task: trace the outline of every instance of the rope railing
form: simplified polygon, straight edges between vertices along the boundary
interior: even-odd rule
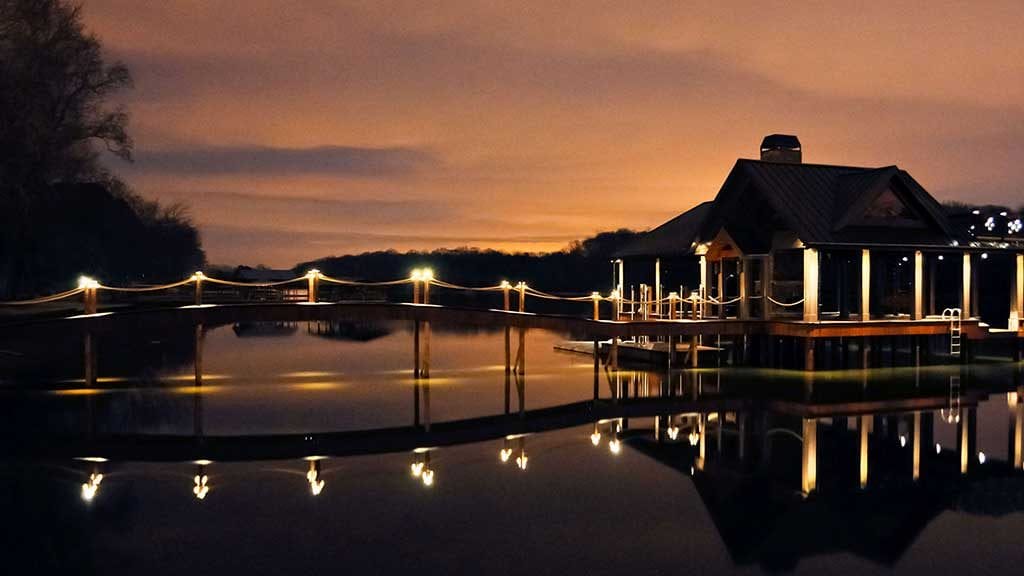
[[[87,277],[81,277],[77,288],[54,294],[30,299],[13,301],[0,301],[0,306],[22,306],[55,302],[84,293],[86,314],[95,313],[98,292],[103,291],[118,293],[152,293],[194,284],[196,303],[201,303],[203,284],[209,284],[240,288],[272,288],[307,282],[308,302],[317,303],[317,289],[320,282],[344,286],[371,287],[386,287],[413,284],[413,303],[427,303],[430,286],[460,291],[479,292],[505,292],[505,310],[510,310],[509,295],[514,292],[519,300],[519,312],[523,311],[523,301],[526,296],[552,301],[592,303],[594,307],[594,318],[598,319],[599,305],[603,300],[612,302],[616,319],[623,313],[622,306],[633,308],[630,317],[635,313],[635,306],[648,307],[658,311],[655,315],[660,316],[663,305],[667,303],[670,309],[670,319],[675,319],[675,306],[724,306],[742,302],[742,296],[723,301],[711,296],[703,296],[695,292],[684,298],[673,292],[663,298],[641,299],[626,298],[616,290],[605,296],[593,291],[590,295],[571,296],[555,294],[536,289],[523,282],[513,284],[506,281],[491,286],[466,286],[434,278],[431,269],[415,269],[410,277],[383,281],[365,281],[334,278],[314,269],[301,276],[289,279],[263,282],[246,282],[210,277],[199,271],[180,281],[165,284],[145,286],[109,286]],[[747,300],[764,298],[776,305],[783,307],[799,306],[805,299],[789,303],[781,302],[767,295],[749,296]],[[685,319],[686,313],[681,307],[678,311],[678,319]],[[421,287],[423,295],[422,302],[419,296]]]

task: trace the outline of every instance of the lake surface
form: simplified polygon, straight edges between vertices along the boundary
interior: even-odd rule
[[[1020,363],[815,373],[725,367],[695,370],[631,365],[613,373],[587,355],[555,350],[572,335],[393,323],[306,322],[195,327],[171,325],[68,338],[43,325],[0,336],[0,384],[5,555],[9,566],[36,566],[35,572],[180,574],[383,573],[456,574],[791,573],[1015,573],[1024,557],[1024,477],[1020,464],[1024,406]]]

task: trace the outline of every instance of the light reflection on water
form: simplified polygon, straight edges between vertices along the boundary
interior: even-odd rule
[[[591,357],[554,351],[565,335],[530,330],[520,351],[513,331],[507,378],[504,332],[462,331],[432,326],[427,351],[416,353],[410,325],[340,326],[327,337],[303,325],[224,327],[170,334],[124,350],[121,342],[99,339],[91,363],[81,347],[53,348],[28,340],[18,366],[3,366],[5,427],[9,439],[53,438],[53,455],[66,445],[80,452],[33,458],[31,448],[1,465],[8,493],[18,494],[6,535],[24,553],[57,547],[79,569],[180,573],[192,565],[229,573],[246,567],[274,573],[336,564],[357,572],[473,573],[675,571],[682,565],[706,571],[882,572],[894,568],[921,573],[942,569],[1002,572],[1020,557],[1018,543],[1008,536],[1024,529],[1021,436],[1024,425],[1020,366],[1010,364],[815,373],[750,369],[650,370],[594,371]],[[224,447],[219,436],[293,435]],[[357,431],[380,430],[368,443]],[[180,459],[182,446],[196,455]]]

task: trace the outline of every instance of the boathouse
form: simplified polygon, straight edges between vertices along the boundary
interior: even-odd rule
[[[715,198],[695,206],[620,249],[613,260],[613,286],[619,298],[618,318],[652,320],[671,318],[761,320],[795,324],[845,323],[878,326],[884,321],[894,335],[906,333],[906,325],[956,316],[978,333],[1009,332],[1020,342],[1024,310],[1024,242],[1019,215],[1003,213],[988,216],[975,209],[967,218],[949,211],[906,171],[897,166],[863,167],[803,163],[801,144],[795,135],[771,135],[762,140],[760,160],[738,159]],[[971,217],[985,225],[967,225]]]

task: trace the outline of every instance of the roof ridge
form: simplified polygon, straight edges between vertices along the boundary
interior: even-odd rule
[[[768,161],[756,159],[742,158],[738,158],[736,163],[750,163],[764,165],[799,166],[842,169],[864,171],[882,170],[892,168],[899,169],[897,165],[891,165],[876,167],[857,166],[830,164],[812,163],[803,162],[799,163],[789,163]]]

